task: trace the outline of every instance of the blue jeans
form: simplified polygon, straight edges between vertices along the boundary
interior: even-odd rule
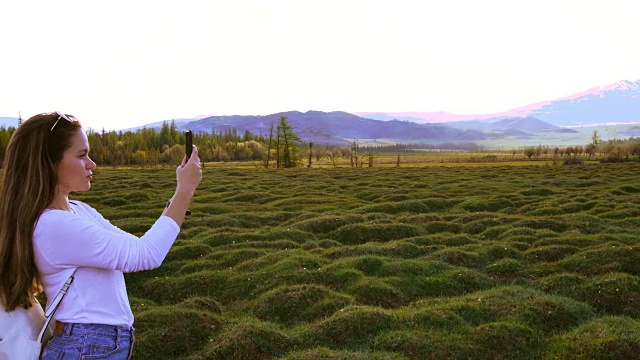
[[[43,360],[60,360],[93,359],[118,360],[130,359],[132,352],[134,340],[134,331],[133,327],[123,327],[99,324],[90,324],[66,323],[61,334],[54,334],[53,338],[49,341],[43,350],[40,358]]]

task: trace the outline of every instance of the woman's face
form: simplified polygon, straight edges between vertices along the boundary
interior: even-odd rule
[[[58,180],[58,193],[66,195],[74,191],[85,191],[91,189],[92,171],[97,165],[89,158],[89,146],[87,136],[83,130],[79,129],[71,139],[71,146],[65,150],[63,157],[56,167]]]

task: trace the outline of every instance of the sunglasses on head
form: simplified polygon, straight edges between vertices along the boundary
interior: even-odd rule
[[[50,131],[53,131],[56,126],[60,120],[61,119],[63,119],[69,122],[76,122],[80,121],[73,116],[71,115],[66,115],[60,112],[56,111],[55,110],[55,114],[59,117],[58,118],[51,128]]]

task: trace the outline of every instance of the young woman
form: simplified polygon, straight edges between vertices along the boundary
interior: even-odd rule
[[[50,303],[66,281],[75,271],[74,280],[55,314],[56,328],[54,336],[42,351],[41,359],[74,359],[82,357],[97,359],[126,359],[131,356],[133,344],[133,316],[126,291],[123,273],[156,268],[160,266],[178,234],[189,204],[202,177],[198,152],[194,145],[190,160],[185,157],[176,170],[177,185],[175,193],[160,217],[142,237],[136,237],[113,226],[91,207],[79,201],[69,200],[70,192],[90,190],[96,164],[90,159],[88,139],[79,122],[74,117],[57,112],[35,115],[18,127],[10,140],[4,160],[0,196],[0,301],[7,311],[20,307],[29,308],[35,304],[34,296],[42,287]]]

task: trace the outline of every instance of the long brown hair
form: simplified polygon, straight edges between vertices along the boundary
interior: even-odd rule
[[[30,307],[34,302],[34,296],[38,293],[41,286],[34,258],[33,235],[36,223],[41,214],[53,201],[57,185],[56,165],[61,161],[65,150],[71,146],[71,139],[81,127],[78,121],[69,122],[55,113],[44,113],[33,116],[20,125],[13,134],[7,147],[3,165],[2,179],[0,181],[0,303],[4,304],[6,310],[11,311],[18,307]]]

